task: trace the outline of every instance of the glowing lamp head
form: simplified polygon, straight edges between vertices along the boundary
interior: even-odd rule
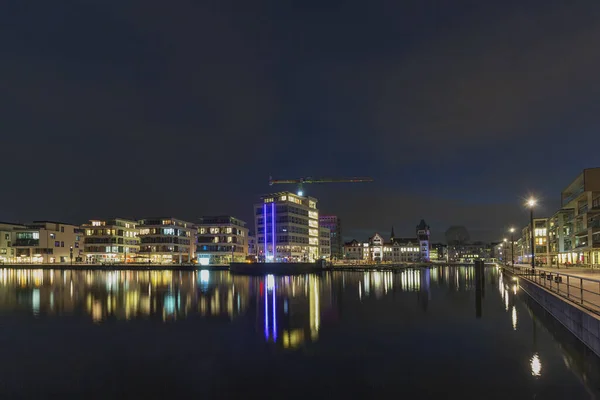
[[[507,239],[505,238],[502,240],[505,242],[507,242]]]
[[[512,233],[514,233],[515,229],[514,227],[511,227],[509,231]]]
[[[302,190],[298,190],[297,195],[299,196],[303,196],[303,191]]]
[[[537,203],[536,199],[532,198],[530,198],[527,202],[527,206],[531,208],[533,208]]]

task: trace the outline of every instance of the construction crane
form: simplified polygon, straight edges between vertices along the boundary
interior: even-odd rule
[[[269,179],[269,185],[271,186],[275,184],[297,184],[297,193],[299,196],[303,196],[303,185],[306,184],[333,183],[350,183],[367,182],[371,182],[374,180],[369,177],[361,177],[339,178],[320,178],[306,177],[295,179],[274,180],[271,176]]]

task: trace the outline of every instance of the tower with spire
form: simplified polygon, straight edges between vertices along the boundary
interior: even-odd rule
[[[430,261],[430,228],[422,218],[419,224],[416,228],[416,232],[420,247],[421,259],[424,261]]]
[[[394,228],[392,225],[391,231],[390,242],[393,242],[395,237]]]

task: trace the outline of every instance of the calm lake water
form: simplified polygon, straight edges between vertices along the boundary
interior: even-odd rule
[[[198,395],[207,398],[395,398],[518,399],[587,399],[599,396],[598,359],[534,303],[512,281],[505,280],[496,268],[487,268],[480,311],[476,306],[473,268],[439,267],[428,270],[407,270],[400,272],[340,272],[292,277],[265,276],[261,277],[235,276],[226,271],[77,271],[0,269],[0,398],[83,398],[88,399],[181,398]]]

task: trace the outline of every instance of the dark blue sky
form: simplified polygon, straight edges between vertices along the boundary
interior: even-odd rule
[[[372,175],[374,184],[307,186],[307,192],[319,198],[321,211],[343,217],[345,235],[363,239],[375,230],[387,235],[393,224],[397,234],[410,235],[421,218],[428,220],[438,241],[449,225],[467,225],[473,239],[496,240],[507,226],[528,221],[521,200],[531,192],[543,198],[541,213],[550,213],[558,207],[559,193],[583,168],[598,166],[600,100],[600,4],[596,1],[279,1],[177,1],[137,0],[15,1],[0,4],[0,147],[3,170],[0,220],[55,219],[82,222],[92,217],[170,215],[191,220],[206,214],[232,214],[247,220],[253,229],[251,208],[258,196],[271,190],[267,183],[270,174],[277,177]]]

